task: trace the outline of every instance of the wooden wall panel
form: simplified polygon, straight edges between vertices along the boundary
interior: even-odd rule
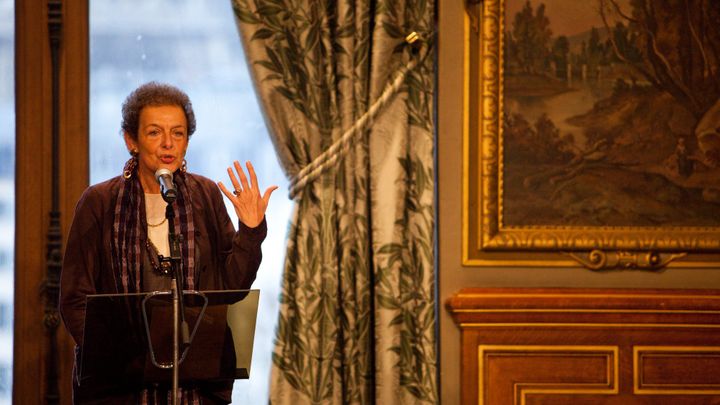
[[[463,404],[497,405],[524,404],[701,404],[720,403],[720,290],[635,290],[502,288],[498,289],[462,289],[448,301],[447,307],[461,331],[461,400]]]
[[[634,392],[641,394],[720,394],[720,347],[639,346],[634,347],[633,375]]]
[[[497,345],[489,346],[479,345],[478,350],[478,387],[493,387],[477,400],[479,404],[524,403],[528,395],[583,394],[618,394],[618,378],[617,374],[618,348],[610,346],[563,346],[547,345],[543,346]]]

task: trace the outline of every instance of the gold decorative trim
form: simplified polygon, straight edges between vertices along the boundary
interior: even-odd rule
[[[462,328],[482,328],[499,327],[503,328],[514,327],[539,327],[546,328],[561,327],[606,328],[610,327],[615,328],[654,328],[665,329],[669,328],[688,329],[720,329],[720,324],[672,324],[642,323],[534,323],[530,322],[524,323],[486,323],[471,323],[459,323],[458,326]]]
[[[548,260],[498,259],[474,259],[469,257],[468,247],[465,239],[463,242],[463,254],[464,254],[462,263],[464,266],[481,267],[579,267],[579,262],[572,260]]]
[[[596,249],[589,252],[577,253],[568,252],[568,255],[587,268],[596,271],[614,269],[629,269],[658,270],[665,267],[672,261],[686,256],[686,253],[661,253],[654,251],[637,252],[629,251],[614,251],[608,252]]]
[[[463,20],[464,28],[463,71],[463,76],[464,80],[463,91],[463,138],[462,143],[463,153],[462,172],[463,177],[462,220],[462,252],[463,262],[468,258],[468,244],[469,230],[468,226],[469,220],[469,185],[467,180],[469,175],[469,110],[468,104],[470,96],[469,93],[469,75],[470,68],[469,64],[470,58],[470,16],[466,8]]]
[[[486,363],[489,355],[496,354],[500,355],[514,353],[527,352],[527,356],[547,356],[551,354],[564,355],[582,354],[586,355],[594,353],[605,358],[607,362],[606,373],[606,381],[602,383],[553,383],[554,388],[537,388],[543,385],[550,385],[542,383],[515,383],[514,388],[515,392],[513,404],[517,404],[517,397],[521,399],[520,404],[525,405],[527,394],[569,394],[573,395],[594,394],[619,394],[619,346],[609,346],[533,345],[519,346],[509,345],[478,345],[478,405],[485,405],[485,379]],[[574,388],[557,388],[557,386],[576,387]],[[522,388],[528,386],[533,388]]]
[[[643,294],[639,293],[615,294],[598,293],[594,294],[588,293],[457,293],[454,297],[461,298],[588,298],[588,299],[601,297],[604,298],[620,298],[667,299],[680,300],[684,299],[699,300],[720,300],[720,295],[700,294],[677,295],[669,294]]]
[[[718,361],[720,361],[720,347],[714,346],[701,347],[695,346],[633,346],[633,393],[639,395],[716,395],[720,394],[720,383],[714,384],[643,384],[641,371],[642,367],[643,357],[650,355],[664,355],[668,357],[677,356],[685,356],[692,353],[712,353],[719,357]],[[694,369],[689,371],[703,371]]]
[[[720,249],[720,233],[715,229],[704,228],[690,229],[681,228],[609,229],[595,229],[587,227],[558,227],[533,227],[497,228],[482,232],[482,244],[481,249],[494,250],[544,250],[548,251],[589,250],[601,249],[606,250],[658,250],[674,252],[679,254],[692,250],[712,252]]]
[[[717,266],[717,261],[703,258],[677,262],[691,253],[714,255],[720,248],[720,228],[680,226],[674,227],[586,226],[510,226],[504,223],[503,208],[503,144],[501,115],[504,110],[503,47],[505,26],[505,0],[485,0],[471,10],[467,6],[464,17],[463,106],[463,156],[462,249],[462,262],[463,266],[496,267],[573,267],[584,266],[594,270],[619,269],[655,270],[666,267],[708,268]],[[469,15],[476,10],[480,21],[478,31],[472,30],[473,16]],[[562,252],[575,260],[558,257]]]
[[[631,313],[654,314],[720,314],[720,310],[646,310],[640,309],[636,310],[630,309],[569,309],[547,308],[511,308],[507,309],[460,309],[450,311],[453,313]]]
[[[463,239],[463,256],[462,265],[470,267],[543,267],[564,268],[581,267],[582,265],[576,260],[561,260],[541,258],[532,260],[528,259],[513,259],[509,258],[501,259],[479,259],[469,257],[469,254],[466,239]],[[714,260],[701,260],[697,261],[671,261],[667,263],[666,268],[711,268],[718,267],[718,261]],[[687,253],[683,253],[687,258]]]

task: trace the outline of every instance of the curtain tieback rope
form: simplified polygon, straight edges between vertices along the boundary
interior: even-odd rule
[[[423,61],[427,55],[427,47],[416,32],[411,32],[405,39],[406,43],[415,46],[420,45],[420,52],[405,65],[400,67],[394,80],[386,87],[381,95],[361,117],[348,129],[342,135],[339,139],[291,178],[289,196],[293,200],[306,185],[314,180],[328,169],[336,164],[349,150],[355,135],[359,134],[377,116],[380,111],[398,92],[407,74]]]

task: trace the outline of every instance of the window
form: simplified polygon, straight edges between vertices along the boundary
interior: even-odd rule
[[[14,232],[14,197],[15,131],[14,74],[14,0],[0,0],[0,277],[3,281],[0,285],[0,344],[0,405],[10,404],[12,396],[12,359],[13,325],[12,318],[14,277],[13,270]]]
[[[121,105],[127,95],[140,84],[153,80],[175,85],[187,92],[193,104],[197,120],[197,131],[191,138],[187,156],[188,170],[228,184],[226,168],[235,160],[254,162],[262,189],[276,183],[281,188],[273,196],[268,212],[268,237],[263,245],[264,257],[254,288],[261,289],[259,310],[250,381],[236,381],[233,403],[267,403],[269,374],[276,321],[285,236],[291,205],[287,197],[287,182],[279,166],[254,94],[234,19],[230,0],[215,2],[203,2],[188,0],[136,0],[119,2],[110,0],[93,0],[90,4],[90,152],[91,184],[119,175],[128,156],[120,131]],[[228,211],[234,219],[235,213],[230,206]]]

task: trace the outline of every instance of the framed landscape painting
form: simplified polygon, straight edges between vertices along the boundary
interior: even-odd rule
[[[463,264],[470,265],[584,266],[598,270],[618,267],[656,269],[669,265],[692,267],[712,266],[720,247],[720,42],[720,2],[709,0],[585,0],[487,0],[468,4],[465,25],[465,135],[464,139]]]

